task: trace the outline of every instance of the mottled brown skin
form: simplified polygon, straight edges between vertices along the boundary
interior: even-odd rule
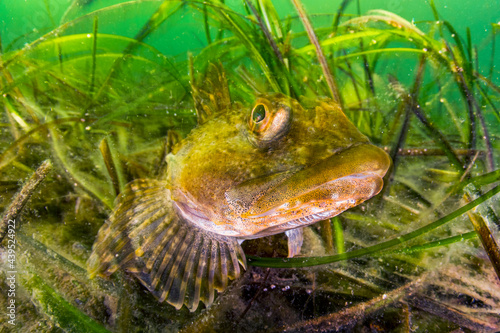
[[[208,306],[213,303],[216,290],[221,291],[227,287],[229,279],[237,279],[246,265],[245,255],[240,245],[243,240],[262,237],[285,232],[288,238],[288,256],[299,254],[303,239],[302,227],[327,219],[376,195],[382,189],[382,180],[391,162],[384,151],[370,144],[346,117],[338,105],[329,100],[318,100],[310,107],[304,108],[295,100],[280,94],[269,94],[258,98],[253,105],[244,107],[238,103],[231,103],[224,70],[212,64],[203,80],[203,89],[193,83],[192,92],[200,124],[167,155],[168,173],[159,179],[138,179],[128,184],[118,199],[114,211],[99,232],[88,262],[89,275],[109,276],[120,268],[135,276],[161,302],[166,301],[178,309],[185,305],[193,312],[202,301]]]
[[[288,211],[274,217],[265,212],[287,202],[297,202],[299,197],[304,207],[322,202],[323,206],[331,204],[332,189],[325,189],[324,184],[337,178],[362,171],[374,176],[344,183],[345,188],[335,191],[346,193],[345,199],[350,201],[342,206],[334,215],[365,200],[379,192],[382,185],[381,179],[389,166],[389,158],[383,151],[369,144],[368,139],[357,130],[336,104],[330,101],[320,101],[315,108],[305,109],[296,101],[280,94],[270,94],[257,100],[254,107],[264,104],[267,111],[268,126],[259,133],[252,118],[252,109],[235,104],[233,109],[208,120],[201,126],[193,130],[188,137],[177,146],[168,158],[170,182],[174,201],[188,204],[188,210],[203,214],[206,221],[199,221],[198,226],[206,230],[243,239],[264,236],[285,231],[287,227],[275,228],[301,216],[306,216],[307,212],[300,213],[297,209]],[[262,178],[263,183],[249,191],[262,196],[259,200],[239,206],[228,202],[228,192],[243,183]],[[341,165],[333,157],[350,148],[349,160]],[[267,132],[276,130],[280,123],[284,123],[282,132],[275,139],[263,138]],[[366,185],[374,189],[369,193],[357,193],[352,187],[360,188]],[[284,178],[278,185],[270,187],[273,177]],[[274,121],[278,124],[274,129],[268,124]],[[283,116],[286,112],[290,117]]]

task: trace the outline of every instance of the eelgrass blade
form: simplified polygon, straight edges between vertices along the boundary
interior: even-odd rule
[[[295,81],[290,74],[287,65],[283,56],[280,50],[277,45],[275,40],[270,31],[255,7],[250,1],[246,0],[245,1],[246,4],[256,18],[259,26],[270,46],[274,54],[278,60],[277,63],[278,70],[282,72],[285,75],[276,75],[279,77],[283,77],[286,81],[281,85],[284,90],[285,94],[290,95],[290,87],[294,91],[293,87],[297,85],[288,81]],[[297,93],[295,90],[292,96],[296,97]]]
[[[37,126],[26,133],[19,138],[15,141],[6,149],[0,154],[0,170],[7,166],[11,162],[16,159],[15,152],[16,148],[17,148],[28,139],[32,137],[33,135],[43,131],[47,130],[49,126],[57,125],[59,124],[77,122],[81,121],[81,118],[77,117],[72,117],[68,118],[63,118],[54,120]]]
[[[210,29],[208,21],[207,6],[205,3],[203,6],[203,13],[204,25],[205,33],[208,45],[212,44],[212,40],[210,32]]]
[[[248,27],[244,25],[240,18],[232,14],[231,10],[227,10],[224,6],[220,5],[220,6],[214,9],[219,18],[226,22],[231,30],[240,41],[248,48],[250,55],[256,62],[260,68],[263,72],[270,85],[272,90],[276,92],[282,92],[282,90],[275,78],[275,75],[271,71],[268,64],[265,60],[261,53],[259,52],[259,48],[255,41],[250,38],[247,34]]]
[[[86,270],[41,243],[26,235],[18,229],[16,236],[19,252],[19,262],[22,262],[23,274],[17,274],[18,287],[31,296],[32,301],[37,303],[37,310],[44,314],[52,322],[65,332],[84,333],[101,333],[110,332],[74,304],[78,301],[68,299],[68,291],[61,292],[65,283],[59,284],[61,276],[47,272],[52,271],[64,272],[64,281],[71,281],[81,288],[82,281],[89,282]],[[117,297],[112,286],[102,281],[96,281],[92,287],[99,286],[100,292],[104,291],[112,297]]]
[[[316,35],[305,10],[300,0],[291,0],[295,7],[304,26],[309,38],[310,42],[314,45],[316,52],[317,57],[319,61],[332,98],[337,103],[342,106],[342,103],[334,77],[333,77]]]
[[[468,72],[466,71],[467,76],[459,69],[459,65],[453,52],[449,45],[445,41],[445,44],[453,62],[454,62],[457,69],[455,72],[457,83],[461,89],[460,91],[465,100],[466,100],[469,112],[469,128],[470,134],[469,149],[475,149],[477,140],[476,129],[476,116],[479,118],[481,125],[487,149],[488,168],[491,172],[494,168],[493,149],[490,138],[488,129],[478,103],[473,94],[472,89],[472,69],[470,62],[467,64]],[[469,85],[467,82],[467,78],[469,78]]]
[[[120,160],[116,157],[117,153],[113,151],[109,144],[107,136],[98,145],[109,175],[110,176],[115,193],[115,197],[116,196],[121,193],[125,185],[124,178],[120,164]]]
[[[89,94],[92,95],[94,91],[95,82],[95,78],[97,62],[96,55],[97,51],[98,25],[98,16],[94,16],[93,27],[93,31],[92,52],[92,62],[91,77],[89,90]]]
[[[184,2],[165,0],[153,14],[148,21],[135,36],[134,41],[129,44],[123,52],[123,56],[116,59],[108,73],[108,75],[102,84],[100,88],[94,97],[94,101],[98,99],[108,85],[110,80],[119,73],[122,62],[126,60],[126,56],[132,53],[143,41],[147,37],[153,32],[157,30],[160,25],[179,10],[182,6]]]
[[[32,274],[29,280],[22,280],[22,282],[25,286],[33,295],[39,305],[41,310],[67,332],[84,333],[104,333],[109,332],[108,330],[74,306],[66,300],[51,287],[43,281],[40,277],[35,274]]]
[[[109,208],[113,208],[114,197],[111,193],[113,192],[103,180],[88,173],[79,170],[77,165],[68,159],[68,154],[66,145],[62,142],[62,138],[60,136],[59,129],[55,128],[53,123],[48,126],[52,145],[53,155],[56,159],[55,161],[60,163],[61,169],[66,171],[65,174],[72,183],[76,183],[78,186],[84,189],[90,194],[91,194]]]
[[[450,245],[456,243],[458,243],[477,238],[477,234],[475,230],[470,232],[464,233],[454,236],[445,238],[430,242],[420,245],[416,245],[409,247],[381,253],[384,255],[391,255],[397,253],[403,253],[407,254],[416,253],[428,250]]]
[[[337,216],[331,219],[333,224],[335,248],[336,248],[337,254],[340,254],[345,253],[345,246],[344,233],[342,225],[340,218]]]
[[[499,228],[500,224],[499,220],[492,208],[485,203],[483,203],[473,210],[468,212],[469,219],[472,223],[477,234],[493,266],[499,280],[500,280],[500,249],[495,237],[490,228],[490,227]],[[467,201],[478,198],[481,193],[475,188],[473,184],[469,184],[464,189],[465,195],[464,195]]]
[[[463,171],[464,169],[462,163],[458,158],[453,149],[451,145],[445,137],[439,130],[436,126],[433,125],[425,115],[422,108],[418,108],[416,107],[412,107],[412,111],[427,130],[428,132],[433,138],[436,144],[440,145],[443,150],[453,166],[459,171]]]
[[[269,43],[274,53],[281,63],[285,64],[284,63],[283,55],[281,53],[274,39],[269,30],[265,24],[262,18],[259,14],[254,6],[250,1],[246,0],[245,1],[245,2],[252,12],[253,14],[256,18],[261,29]]]
[[[379,252],[404,243],[428,233],[460,216],[494,196],[500,192],[500,185],[498,185],[481,196],[451,213],[435,221],[413,231],[384,242],[368,247],[344,253],[331,256],[317,257],[291,258],[285,258],[281,259],[275,258],[265,258],[250,256],[247,257],[250,265],[261,267],[287,268],[304,267],[308,267],[332,263],[355,258],[367,255],[374,255]]]
[[[334,36],[337,32],[340,21],[341,18],[344,12],[346,7],[349,5],[352,0],[343,0],[339,6],[339,7],[335,15],[334,20],[332,24],[332,32]]]

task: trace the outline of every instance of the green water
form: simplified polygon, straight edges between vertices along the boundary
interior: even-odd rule
[[[177,332],[291,332],[405,332],[500,331],[500,269],[498,241],[500,233],[498,189],[500,156],[499,1],[347,1],[339,21],[335,20],[342,1],[303,1],[339,92],[346,116],[375,144],[388,150],[395,162],[381,195],[327,223],[307,228],[301,256],[287,261],[275,257],[286,257],[286,237],[278,236],[242,243],[250,264],[245,274],[217,296],[214,305],[191,312],[158,302],[139,282],[121,269],[109,279],[87,277],[86,265],[96,234],[113,209],[115,197],[134,179],[159,177],[165,167],[163,158],[178,139],[187,135],[198,123],[191,93],[192,76],[202,82],[209,63],[219,63],[225,68],[232,100],[249,108],[260,93],[279,92],[292,96],[306,107],[313,101],[334,96],[325,71],[291,0],[253,1],[258,18],[243,1],[91,1],[33,0],[9,2],[0,0],[0,205],[3,215],[16,219],[16,232],[8,232],[0,249],[0,332]],[[41,163],[49,158],[53,167],[21,211],[10,205]],[[14,267],[17,272],[14,297],[9,278]],[[15,320],[8,316],[12,299],[16,303]],[[9,246],[16,243],[14,256]]]

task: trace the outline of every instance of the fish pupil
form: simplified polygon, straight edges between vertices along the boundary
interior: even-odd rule
[[[259,123],[264,120],[264,119],[266,115],[266,110],[264,105],[260,104],[254,108],[254,109],[252,113],[252,119],[254,122],[255,123]]]

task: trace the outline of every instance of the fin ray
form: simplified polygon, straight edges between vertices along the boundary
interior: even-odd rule
[[[134,276],[160,301],[165,301],[179,309],[184,304],[192,311],[196,310],[201,301],[208,306],[212,304],[215,296],[215,290],[222,291],[228,286],[228,280],[238,278],[242,272],[240,265],[246,270],[246,260],[244,252],[236,239],[206,231],[176,215],[166,181],[140,179],[129,183],[117,201],[115,210],[100,230],[87,264],[90,275],[109,276],[119,269],[124,269]]]
[[[285,231],[286,236],[287,234],[288,240],[288,256],[289,258],[294,257],[294,256],[299,254],[303,243],[303,228],[295,228],[297,229],[292,229]]]

